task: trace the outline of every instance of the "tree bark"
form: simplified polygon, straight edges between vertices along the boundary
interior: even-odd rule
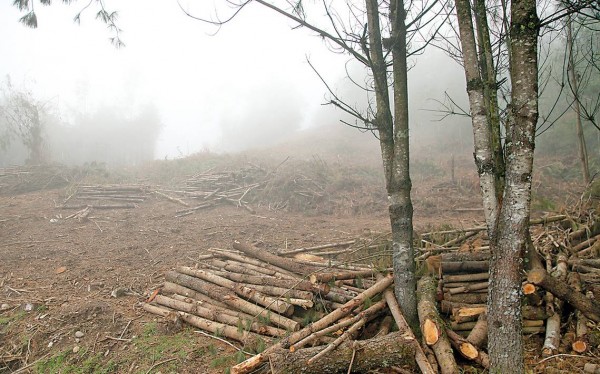
[[[488,346],[492,372],[520,373],[524,371],[521,313],[521,259],[527,244],[530,213],[532,168],[535,133],[538,117],[538,71],[537,48],[539,25],[535,0],[513,0],[511,5],[510,48],[511,65],[510,74],[512,86],[510,110],[505,143],[506,157],[506,182],[503,202],[498,219],[497,230],[490,235],[492,256],[490,264],[490,285],[488,303]]]
[[[461,43],[467,90],[469,100],[474,138],[475,151],[474,155],[480,181],[485,216],[490,238],[495,236],[497,218],[499,211],[499,203],[496,188],[496,169],[492,147],[492,136],[488,118],[488,112],[484,92],[484,83],[480,74],[477,53],[477,47],[474,34],[474,28],[470,2],[466,0],[457,0],[455,3]]]
[[[349,366],[351,362],[351,372],[358,373],[365,373],[382,367],[399,366],[413,372],[417,371],[414,348],[413,339],[404,336],[402,332],[396,332],[384,336],[362,341],[349,341],[339,346],[334,353],[323,357],[307,366],[308,360],[324,348],[318,347],[303,349],[292,352],[286,349],[278,348],[269,353],[270,368],[274,374],[334,373],[349,373]]]

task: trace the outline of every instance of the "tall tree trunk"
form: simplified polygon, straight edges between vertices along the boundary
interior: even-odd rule
[[[392,175],[392,184],[388,190],[389,202],[389,208],[392,230],[393,262],[394,269],[395,291],[398,300],[404,300],[400,304],[406,319],[413,328],[418,325],[415,270],[413,239],[413,208],[411,198],[411,189],[412,185],[409,170],[409,118],[407,64],[407,48],[406,44],[407,34],[405,22],[406,16],[403,0],[392,0],[391,13],[393,46],[392,44],[394,101],[394,166],[391,171]]]
[[[410,326],[418,326],[418,319],[416,307],[416,290],[414,257],[412,239],[412,205],[410,196],[411,184],[409,173],[409,157],[408,108],[405,19],[403,4],[401,0],[393,0],[391,6],[391,15],[394,21],[392,25],[392,43],[394,87],[394,99],[395,119],[392,115],[388,90],[387,68],[384,58],[380,28],[378,4],[377,0],[366,0],[370,58],[373,75],[377,109],[376,124],[379,135],[388,199],[392,236],[395,295]]]
[[[475,0],[475,19],[479,49],[479,60],[481,75],[483,82],[485,105],[487,110],[488,122],[490,129],[490,137],[495,169],[495,188],[498,201],[501,203],[504,187],[505,173],[505,169],[502,144],[501,139],[501,128],[497,90],[497,74],[493,58],[492,47],[489,28],[487,18],[487,8],[485,0]]]
[[[575,69],[575,65],[573,49],[574,48],[573,31],[572,18],[569,16],[567,20],[567,37],[568,59],[568,67],[567,67],[571,89],[573,96],[573,106],[576,117],[576,131],[578,140],[579,156],[581,164],[583,177],[586,184],[589,184],[591,180],[590,175],[587,150],[581,119],[581,112],[579,96],[578,79]]]
[[[510,72],[512,84],[510,115],[511,119],[508,123],[506,145],[506,183],[503,202],[499,215],[497,231],[491,242],[490,282],[488,302],[488,347],[490,355],[491,372],[508,373],[524,373],[521,315],[521,258],[527,243],[527,234],[530,212],[531,190],[531,179],[535,138],[535,130],[538,118],[538,85],[537,42],[539,26],[535,0],[513,0],[511,6],[510,50],[511,58],[511,68]]]
[[[475,152],[475,161],[478,171],[483,200],[484,211],[490,237],[494,237],[499,208],[498,194],[496,184],[496,169],[492,146],[492,136],[488,119],[488,110],[484,93],[484,83],[480,75],[476,44],[470,2],[466,0],[456,0],[456,8],[463,58],[473,129]]]

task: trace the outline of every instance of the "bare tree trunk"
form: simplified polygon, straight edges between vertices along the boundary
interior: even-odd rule
[[[581,118],[580,95],[577,75],[575,69],[575,64],[573,52],[574,45],[573,36],[573,29],[571,17],[569,16],[567,20],[567,37],[568,59],[568,67],[567,67],[571,91],[573,95],[573,106],[576,117],[576,130],[578,141],[579,156],[581,164],[583,177],[586,184],[589,184],[591,180],[588,161],[588,156]]]
[[[412,205],[410,197],[411,183],[409,173],[408,101],[406,69],[406,43],[404,6],[401,0],[393,0],[391,13],[394,18],[392,36],[392,45],[394,77],[394,99],[396,119],[392,116],[388,90],[387,69],[383,54],[382,41],[379,20],[378,2],[374,0],[366,0],[368,27],[369,49],[373,73],[377,108],[376,125],[379,136],[389,204],[389,210],[392,233],[393,259],[396,297],[410,326],[416,326],[418,319],[416,308],[414,265],[414,256],[412,242]]]
[[[539,26],[535,0],[513,0],[511,6],[510,50],[511,58],[511,76],[512,86],[510,114],[511,120],[507,129],[506,150],[506,184],[503,203],[500,211],[496,235],[491,238],[492,257],[490,264],[490,283],[488,303],[488,345],[492,372],[511,373],[519,373],[524,372],[521,313],[521,259],[527,244],[527,235],[530,212],[531,190],[531,179],[535,138],[535,129],[538,118],[538,85],[537,42]]]
[[[394,134],[394,166],[391,171],[393,180],[391,188],[388,188],[389,196],[389,208],[392,230],[393,261],[395,284],[395,292],[409,325],[414,326],[418,323],[414,253],[413,242],[413,208],[410,194],[412,185],[409,170],[409,118],[408,95],[406,28],[405,22],[406,16],[403,0],[393,0],[392,12],[392,38],[394,42],[392,46],[394,87],[394,109],[395,113]]]
[[[487,20],[487,8],[484,0],[476,0],[475,5],[475,19],[479,48],[479,59],[488,119],[488,125],[490,129],[490,135],[491,147],[494,160],[497,199],[501,201],[504,189],[505,169],[503,151],[501,140],[501,128],[497,90],[497,74],[493,58],[492,47],[489,28]]]
[[[462,50],[472,122],[474,136],[475,156],[475,161],[478,171],[483,200],[484,211],[490,239],[495,236],[495,226],[499,209],[496,181],[496,170],[492,147],[492,137],[488,120],[488,112],[484,92],[484,84],[479,71],[479,64],[470,4],[469,0],[456,0],[456,7]]]

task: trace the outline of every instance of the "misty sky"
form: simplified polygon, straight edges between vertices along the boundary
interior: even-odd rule
[[[67,123],[74,113],[88,113],[105,106],[134,113],[137,106],[152,103],[157,106],[164,126],[156,152],[157,158],[182,156],[207,148],[213,150],[238,150],[260,141],[265,134],[272,133],[276,139],[297,129],[336,121],[336,114],[322,106],[326,90],[305,61],[308,55],[324,76],[343,92],[344,64],[349,57],[330,53],[320,39],[306,29],[292,30],[293,23],[256,4],[251,4],[232,22],[224,26],[214,36],[215,28],[187,17],[180,9],[176,1],[143,0],[107,1],[107,8],[119,11],[118,25],[123,29],[122,37],[126,48],[116,50],[107,39],[111,36],[105,25],[95,19],[95,9],[84,12],[80,25],[73,24],[73,17],[86,3],[76,1],[68,7],[59,2],[49,7],[43,7],[36,2],[39,28],[30,30],[17,21],[22,15],[9,1],[0,3],[0,76],[9,75],[17,86],[34,91],[39,98],[52,100]],[[463,92],[464,78],[458,66],[437,51],[411,71],[411,92],[418,102],[411,102],[412,108],[432,107],[424,102],[428,98],[443,98],[443,91],[454,85],[457,92]],[[430,82],[445,84],[449,87],[433,88]],[[206,9],[195,9],[196,13],[210,12]]]

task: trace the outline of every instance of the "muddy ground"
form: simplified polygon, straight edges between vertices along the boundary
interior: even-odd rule
[[[236,350],[224,343],[196,332],[192,328],[172,326],[137,307],[164,279],[163,274],[179,265],[193,266],[199,255],[209,248],[230,248],[233,240],[244,240],[266,249],[291,248],[343,241],[356,238],[366,233],[390,231],[384,201],[381,209],[361,210],[361,214],[334,212],[328,215],[311,209],[303,212],[273,211],[266,205],[255,205],[256,215],[236,206],[222,205],[175,219],[179,205],[152,194],[135,209],[94,210],[89,221],[65,220],[71,212],[55,207],[67,194],[66,187],[0,195],[0,302],[5,310],[0,313],[0,373],[23,372],[48,373],[221,373],[236,360]],[[415,184],[415,226],[418,231],[434,228],[471,226],[482,222],[478,193],[470,176],[461,188],[448,188],[443,179],[423,178]],[[532,349],[529,361],[536,362],[535,353]],[[530,343],[536,345],[540,339],[533,337]]]

